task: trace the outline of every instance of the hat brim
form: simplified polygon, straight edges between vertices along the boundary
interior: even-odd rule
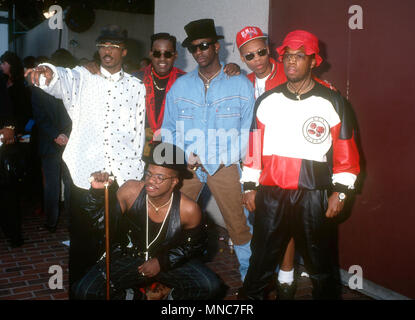
[[[96,43],[103,43],[108,42],[116,44],[124,44],[126,43],[126,39],[122,39],[113,37],[101,37],[103,36],[96,38]]]
[[[285,54],[286,47],[290,47],[293,50],[297,50],[301,48],[302,47],[304,47],[306,55],[315,55],[316,63],[316,67],[317,67],[321,64],[323,60],[321,56],[313,50],[304,44],[304,42],[300,41],[291,40],[276,49],[277,52],[279,56],[278,60],[282,63],[282,59],[284,52]]]
[[[151,165],[155,166],[159,166],[173,170],[177,172],[180,179],[190,179],[193,177],[192,173],[188,170],[186,166],[171,166],[163,164],[158,164],[154,162],[150,161],[148,161],[148,162],[143,159],[145,161],[146,165],[147,166]]]
[[[199,39],[202,39],[202,37],[187,37],[182,43],[182,47],[186,47],[185,48],[190,46],[192,41]],[[220,35],[214,37],[208,36],[205,38],[213,38],[211,39],[218,41],[216,40],[224,39],[224,36]]]
[[[176,171],[181,179],[189,179],[193,177],[192,173],[187,169],[187,163],[184,154],[181,149],[173,145],[165,143],[157,143],[152,144],[150,154],[142,156],[142,160],[148,165],[153,165],[162,167],[170,169]],[[163,155],[160,153],[154,154],[154,149],[159,145],[163,151],[163,149],[173,151],[173,153],[170,153],[170,157],[165,154]],[[176,153],[179,152],[179,154]]]
[[[190,179],[194,176],[193,175],[187,168],[187,166],[183,165],[173,165],[159,164],[153,161],[147,161],[150,159],[145,159],[145,157],[143,157],[143,160],[147,166],[151,165],[158,166],[170,169],[176,171],[181,179]]]
[[[266,39],[269,37],[265,36],[257,36],[259,37],[252,38],[247,40],[238,46],[238,50],[239,49],[243,46],[249,42],[253,40],[260,39]]]

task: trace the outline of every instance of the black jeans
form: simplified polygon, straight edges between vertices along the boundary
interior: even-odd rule
[[[6,185],[0,185],[0,226],[2,230],[6,237],[10,239],[12,243],[17,243],[22,240],[21,225],[20,197],[21,191],[18,182],[11,182]]]
[[[70,195],[70,225],[69,229],[70,237],[69,262],[69,284],[71,288],[74,283],[82,278],[88,271],[99,259],[103,252],[102,244],[104,239],[104,233],[95,228],[89,216],[81,209],[87,201],[88,190],[79,188],[72,184]],[[70,298],[73,297],[71,289],[69,293]]]
[[[339,287],[339,277],[337,247],[337,226],[336,222],[324,216],[327,209],[328,194],[327,190],[285,190],[275,186],[261,186],[256,196],[256,212],[251,246],[252,252],[249,269],[244,282],[243,291],[249,299],[263,299],[264,290],[271,278],[277,265],[282,261],[286,247],[291,237],[294,237],[296,248],[303,257],[305,266],[310,276],[313,286],[313,299],[336,299],[340,298]]]
[[[145,260],[140,257],[132,257],[131,255],[118,252],[111,255],[110,282],[113,287],[111,299],[125,299],[125,289],[132,288],[138,288],[153,282],[159,282],[172,289],[171,293],[174,300],[196,300],[217,299],[221,292],[221,282],[217,276],[211,270],[198,260],[191,260],[180,266],[171,270],[164,272],[162,271],[153,278],[147,278],[138,273],[138,268]],[[98,264],[91,268],[89,272],[71,288],[75,299],[105,299],[106,295],[106,283],[105,272],[106,268],[105,259],[102,259]]]
[[[69,175],[69,172],[65,164],[62,160],[61,154],[52,154],[54,155],[44,156],[41,159],[42,169],[44,177],[44,184],[43,203],[46,216],[46,224],[50,227],[56,227],[58,222],[59,214],[59,202],[61,190],[61,179],[63,180],[64,186],[65,208],[66,213],[67,213],[69,205],[71,182]]]
[[[9,145],[2,145],[0,149],[0,226],[6,237],[10,239],[12,245],[21,244],[23,240],[21,228],[22,220],[20,205],[21,196],[27,181],[28,181],[31,173],[29,154],[30,146],[24,143],[16,143]]]

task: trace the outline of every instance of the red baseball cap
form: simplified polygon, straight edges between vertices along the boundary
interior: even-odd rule
[[[315,54],[316,66],[319,66],[323,60],[319,54],[318,38],[311,33],[303,30],[296,30],[287,34],[284,40],[282,45],[276,49],[276,50],[279,55],[279,61],[282,62],[282,58],[286,47],[289,47],[294,50],[298,50],[300,47],[304,47],[305,53],[309,55]]]
[[[268,38],[265,36],[260,28],[253,26],[246,26],[236,34],[236,41],[238,49],[245,44],[250,41],[256,39],[264,39]]]

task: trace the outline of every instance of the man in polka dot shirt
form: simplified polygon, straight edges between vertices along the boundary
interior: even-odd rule
[[[83,276],[91,265],[97,261],[104,235],[94,227],[92,218],[80,209],[80,205],[84,200],[90,187],[89,178],[91,173],[102,170],[113,174],[119,185],[130,179],[140,180],[143,175],[144,163],[141,159],[144,144],[145,96],[145,88],[142,82],[123,71],[121,62],[127,53],[125,42],[127,38],[127,32],[114,25],[110,25],[103,28],[96,42],[101,62],[100,74],[92,74],[83,67],[68,69],[56,67],[50,64],[43,64],[30,71],[32,82],[48,93],[62,100],[73,123],[72,132],[63,156],[68,167],[73,181],[70,200],[71,214],[70,239],[69,276],[70,285]]]

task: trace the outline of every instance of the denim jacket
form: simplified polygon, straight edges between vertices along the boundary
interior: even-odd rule
[[[248,143],[249,130],[252,121],[254,104],[254,89],[252,83],[243,75],[229,77],[223,71],[223,66],[221,72],[210,82],[210,86],[205,93],[205,86],[198,74],[198,68],[176,80],[166,97],[166,103],[161,135],[164,141],[176,144],[185,150],[187,158],[191,152],[199,156],[203,166],[209,175],[213,175],[218,169],[221,164],[228,166],[235,163],[244,158]],[[201,180],[205,180],[206,176],[199,168],[197,174]]]

